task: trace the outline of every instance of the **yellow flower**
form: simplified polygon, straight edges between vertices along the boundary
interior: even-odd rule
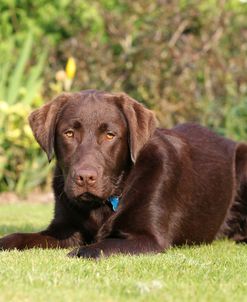
[[[76,70],[76,66],[75,59],[72,57],[70,57],[67,62],[65,72],[66,70],[66,74],[68,78],[72,80],[74,78]]]

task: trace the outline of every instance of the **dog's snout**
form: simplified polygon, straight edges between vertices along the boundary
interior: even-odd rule
[[[82,186],[91,186],[95,184],[97,180],[97,172],[93,169],[82,169],[75,172],[75,181],[77,185]]]

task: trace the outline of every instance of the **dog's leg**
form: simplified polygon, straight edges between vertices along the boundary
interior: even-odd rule
[[[41,232],[33,233],[14,233],[1,238],[0,241],[0,250],[9,250],[16,249],[20,250],[32,248],[36,247],[39,248],[63,248],[74,247],[78,246],[82,244],[82,239],[80,233],[72,229],[67,226],[55,224],[50,226],[47,230]]]
[[[239,144],[236,150],[236,184],[237,190],[234,202],[230,210],[228,217],[229,217],[226,222],[227,227],[224,235],[237,242],[238,243],[247,243],[247,144]]]
[[[77,248],[67,255],[71,257],[76,257],[91,258],[96,259],[102,257],[107,257],[113,254],[128,254],[135,255],[149,253],[158,253],[164,251],[164,246],[163,248],[158,245],[154,239],[142,236],[144,237],[133,239],[122,239],[112,238],[106,239],[100,242],[86,246]]]

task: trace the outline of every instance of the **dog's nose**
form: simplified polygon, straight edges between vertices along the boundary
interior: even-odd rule
[[[86,185],[90,186],[96,183],[97,177],[97,172],[95,170],[91,169],[87,169],[85,170],[80,170],[75,173],[75,181],[77,185],[82,186]]]

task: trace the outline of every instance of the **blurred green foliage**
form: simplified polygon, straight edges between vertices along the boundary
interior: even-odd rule
[[[42,0],[1,0],[0,5],[0,66],[1,71],[0,82],[1,117],[0,190],[16,190],[21,193],[27,188],[45,183],[46,168],[45,159],[25,126],[28,113],[35,107],[54,96],[62,86],[57,83],[56,72],[63,70],[69,57],[75,57],[77,65],[77,72],[73,85],[73,90],[93,88],[115,91],[125,91],[155,111],[162,126],[170,127],[177,123],[193,121],[206,125],[222,134],[237,140],[246,140],[247,134],[247,2],[236,0],[154,0],[99,0],[56,0],[52,1]],[[19,139],[12,137],[16,130],[20,132]],[[13,130],[7,132],[6,119],[10,120],[7,128]],[[32,166],[37,163],[37,170]],[[12,158],[18,158],[17,163]],[[19,158],[16,154],[22,154]]]
[[[15,191],[20,194],[24,193],[47,181],[47,175],[51,168],[47,164],[46,156],[42,153],[38,145],[33,138],[32,132],[27,122],[27,118],[33,108],[41,106],[43,102],[40,93],[42,82],[41,73],[44,67],[44,63],[46,56],[46,52],[42,53],[35,65],[29,66],[28,71],[26,71],[33,45],[33,36],[30,34],[26,36],[26,41],[21,49],[17,60],[12,57],[10,52],[8,57],[1,57],[0,84],[0,143],[0,191]]]

